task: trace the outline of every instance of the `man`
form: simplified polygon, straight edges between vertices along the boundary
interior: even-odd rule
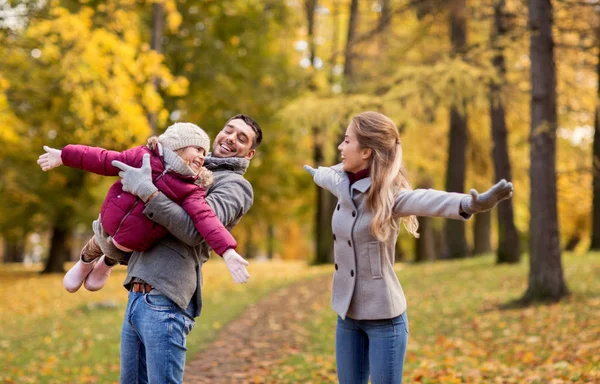
[[[194,224],[182,208],[157,190],[153,183],[148,167],[136,168],[113,163],[124,171],[120,173],[124,190],[138,196],[146,203],[144,214],[171,232],[147,251],[133,253],[128,263],[128,273],[123,285],[130,291],[121,336],[121,383],[182,383],[186,354],[186,339],[201,311],[202,264],[208,260],[210,250],[196,230]],[[208,188],[206,200],[224,225],[230,230],[250,208],[253,202],[252,185],[242,177],[262,140],[262,131],[258,124],[247,115],[236,115],[229,120],[215,138],[212,154],[205,159],[205,167],[213,172],[214,184]],[[236,282],[245,282],[249,277],[245,267],[248,263],[237,254],[224,260]],[[103,251],[118,259],[117,251],[99,225],[94,224],[94,231]]]

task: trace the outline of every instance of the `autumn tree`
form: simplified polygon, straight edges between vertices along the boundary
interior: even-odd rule
[[[550,0],[529,0],[530,49],[531,65],[531,98],[530,175],[531,186],[530,199],[530,267],[528,288],[523,297],[523,301],[546,300],[558,300],[568,292],[563,276],[557,212],[556,167],[556,126],[557,122],[556,101],[556,71],[554,58],[553,21],[553,8]]]

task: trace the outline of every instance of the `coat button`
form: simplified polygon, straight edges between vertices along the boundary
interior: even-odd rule
[[[355,217],[356,215],[356,211],[352,211],[352,217]]]
[[[351,277],[354,277],[354,272],[352,269],[350,272]]]
[[[154,213],[152,212],[151,213],[150,212],[148,216],[150,216],[148,217],[152,219],[154,215]]]
[[[337,205],[337,210],[340,210],[340,204]]]
[[[335,270],[338,270],[338,266],[336,262],[335,265]]]
[[[352,246],[350,239],[349,241],[348,239],[348,244],[351,248]]]
[[[336,238],[336,236],[334,233],[333,235],[333,239],[335,242]]]

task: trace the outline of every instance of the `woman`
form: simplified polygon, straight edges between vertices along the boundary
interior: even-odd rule
[[[332,220],[335,262],[332,298],[332,306],[338,315],[336,331],[336,358],[338,377],[341,384],[367,383],[370,375],[373,384],[402,382],[402,374],[408,338],[408,321],[406,313],[406,299],[393,268],[395,244],[400,228],[400,219],[411,234],[418,237],[416,216],[431,216],[465,220],[475,213],[491,209],[500,201],[512,196],[513,184],[502,180],[481,196],[473,189],[470,195],[430,190],[411,190],[402,162],[402,151],[397,128],[389,118],[376,112],[366,112],[353,117],[346,131],[344,140],[339,146],[343,163],[332,167],[320,167],[316,170],[305,165],[319,186],[332,192],[338,199]]]

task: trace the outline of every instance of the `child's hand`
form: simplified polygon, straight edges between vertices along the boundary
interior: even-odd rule
[[[245,267],[248,266],[248,262],[244,259],[233,249],[228,249],[223,255],[223,257],[232,277],[236,283],[246,283],[250,276]]]
[[[57,149],[51,148],[47,146],[42,147],[47,153],[40,155],[37,161],[43,171],[47,171],[51,169],[55,168],[63,164],[61,156],[62,151]]]

